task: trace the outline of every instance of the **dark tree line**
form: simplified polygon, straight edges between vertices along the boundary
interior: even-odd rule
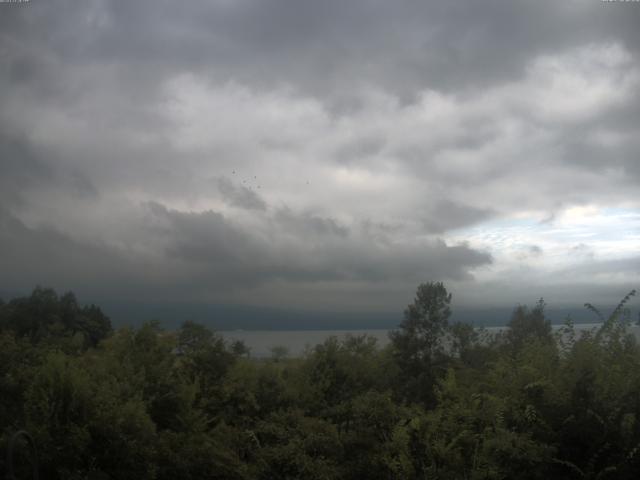
[[[451,296],[440,282],[420,285],[388,347],[380,349],[372,337],[330,338],[300,358],[288,358],[278,350],[271,359],[253,359],[242,343],[233,344],[198,323],[187,322],[176,332],[165,331],[156,323],[113,331],[108,318],[96,306],[80,307],[72,293],[58,296],[51,290],[37,288],[31,296],[0,303],[0,449],[4,452],[11,434],[21,429],[29,430],[40,450],[41,479],[470,479],[635,479],[640,471],[640,348],[628,330],[630,316],[625,307],[633,292],[605,319],[600,329],[579,336],[569,320],[562,330],[553,333],[541,300],[532,309],[517,307],[504,334],[490,335],[464,324],[450,324]],[[5,472],[4,455],[0,455],[0,474]]]

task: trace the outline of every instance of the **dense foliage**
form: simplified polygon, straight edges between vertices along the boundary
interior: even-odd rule
[[[196,323],[187,322],[176,332],[163,331],[157,323],[114,331],[99,307],[80,307],[71,293],[58,297],[53,291],[38,287],[31,296],[0,303],[0,448],[3,452],[12,433],[23,428],[32,434],[40,450],[41,478],[50,479],[506,479],[635,479],[640,471],[640,348],[628,331],[627,296],[598,330],[578,336],[570,321],[554,335],[540,302],[532,309],[517,307],[505,334],[491,336],[463,324],[449,324],[451,297],[441,283],[421,284],[389,346],[381,350],[370,337],[331,338],[299,358],[287,358],[285,349],[275,349],[272,359],[253,359],[241,343],[229,344],[221,336]]]

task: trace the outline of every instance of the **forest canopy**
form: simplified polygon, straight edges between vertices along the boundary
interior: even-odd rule
[[[632,317],[626,305],[635,292],[631,291],[608,317],[587,303],[602,322],[593,330],[579,335],[570,319],[555,332],[546,317],[544,301],[515,308],[507,329],[496,335],[450,320],[452,296],[441,282],[420,285],[397,330],[390,332],[390,344],[382,349],[368,336],[331,337],[298,358],[289,358],[282,349],[275,349],[271,358],[252,358],[248,349],[195,322],[186,322],[176,331],[165,331],[158,322],[148,322],[138,328],[114,328],[98,306],[81,306],[72,292],[59,296],[52,289],[36,288],[30,296],[0,303],[0,449],[5,452],[15,431],[28,430],[38,448],[41,479],[74,479],[463,479],[636,478],[640,467],[640,347],[629,329]],[[4,454],[0,458],[0,473],[8,469]]]

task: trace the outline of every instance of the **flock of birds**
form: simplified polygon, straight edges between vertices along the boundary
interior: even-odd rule
[[[252,189],[252,185],[247,183],[248,180],[250,181],[252,179],[244,179],[242,181],[243,186],[244,185],[251,190]],[[236,170],[232,170],[232,175],[236,176]],[[257,180],[257,176],[253,175],[253,180]],[[305,185],[309,185],[310,184],[309,180],[307,180]],[[259,189],[262,187],[258,184],[257,186],[256,184],[256,188]]]
[[[245,179],[241,181],[243,182],[241,183],[245,184],[247,183],[247,179]],[[232,172],[232,175],[236,175],[236,171],[234,169]],[[260,185],[257,185],[257,189],[259,189],[261,188]],[[257,176],[254,176],[253,179],[256,180],[257,180]],[[248,185],[249,190],[250,189],[252,188],[251,185]]]

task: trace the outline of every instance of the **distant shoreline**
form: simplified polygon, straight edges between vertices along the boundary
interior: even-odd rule
[[[378,346],[383,347],[389,343],[388,333],[395,329],[326,329],[304,330],[223,330],[217,331],[226,339],[243,341],[250,350],[252,358],[265,358],[271,356],[271,348],[276,347],[285,347],[290,357],[297,357],[302,355],[307,347],[312,348],[316,345],[323,343],[326,339],[332,336],[343,338],[348,335],[368,335],[376,339]],[[577,332],[583,332],[600,327],[603,323],[581,323],[573,325]],[[506,326],[493,326],[489,327],[476,327],[491,333],[496,333],[506,328]],[[632,325],[629,330],[640,339],[640,326]],[[564,326],[564,324],[555,324],[551,326],[555,331]]]

